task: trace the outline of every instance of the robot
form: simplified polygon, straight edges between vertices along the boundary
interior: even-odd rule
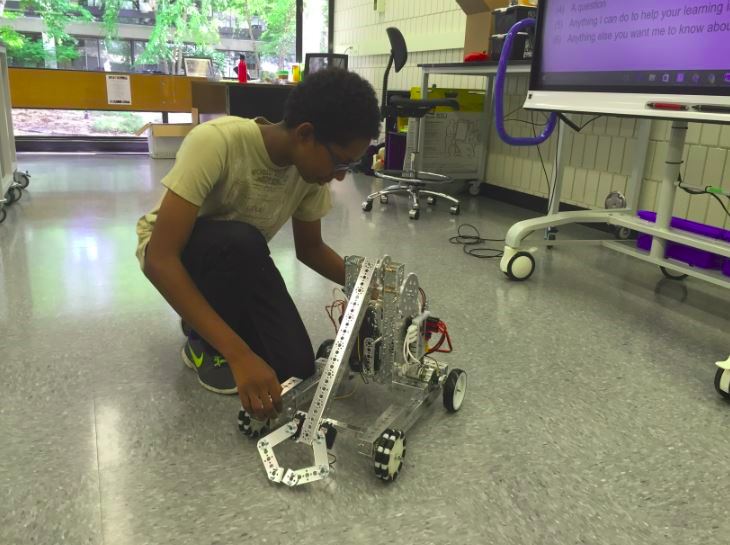
[[[417,276],[411,272],[406,278],[404,265],[393,261],[387,256],[377,260],[351,256],[346,258],[346,283],[344,292],[348,299],[335,340],[324,341],[318,352],[315,375],[304,380],[292,378],[282,384],[283,411],[277,418],[266,422],[258,421],[241,409],[239,416],[239,427],[244,434],[258,439],[257,447],[269,480],[292,487],[327,478],[331,470],[328,453],[333,446],[338,430],[354,431],[357,435],[359,453],[371,459],[376,477],[386,482],[394,482],[402,469],[406,450],[406,433],[440,395],[448,412],[458,412],[466,395],[467,375],[462,369],[453,369],[428,357],[427,338],[440,321],[431,315],[419,299],[420,289]],[[366,429],[328,418],[328,411],[343,377],[350,372],[359,372],[365,382],[387,385],[390,402],[380,416]],[[312,447],[314,464],[300,469],[284,468],[279,463],[273,449],[290,440]]]

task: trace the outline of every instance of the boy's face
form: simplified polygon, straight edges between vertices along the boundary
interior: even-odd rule
[[[363,138],[354,140],[346,144],[325,144],[316,140],[311,124],[306,123],[295,130],[296,142],[293,157],[294,163],[303,179],[308,183],[323,185],[335,179],[343,180],[351,166],[359,162],[370,144],[370,139]]]

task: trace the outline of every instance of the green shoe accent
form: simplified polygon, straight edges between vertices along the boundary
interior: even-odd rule
[[[198,369],[202,366],[204,358],[204,352],[201,352],[199,356],[195,354],[191,346],[189,349],[193,362]]]
[[[183,362],[197,373],[200,384],[205,388],[211,391],[222,394],[234,394],[238,391],[234,378],[225,358],[209,349],[201,339],[188,339],[181,351]]]

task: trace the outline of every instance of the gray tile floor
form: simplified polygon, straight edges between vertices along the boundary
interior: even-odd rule
[[[370,474],[370,462],[356,455],[344,434],[338,441],[336,471],[329,481],[293,490],[268,484],[253,445],[236,430],[236,399],[203,391],[178,357],[182,339],[175,316],[138,270],[134,257],[134,221],[158,199],[160,178],[171,164],[140,156],[94,157],[21,156],[21,165],[34,175],[30,189],[0,228],[0,534],[0,544],[169,544],[285,543],[554,544],[727,544],[730,528],[727,475],[721,464],[730,449],[730,407],[713,392],[714,360],[727,357],[728,294],[692,279],[682,284],[663,281],[657,269],[596,247],[562,248],[539,255],[537,273],[529,283],[509,283],[493,261],[472,259],[447,241],[462,221],[476,224],[484,236],[501,237],[512,222],[530,216],[528,212],[483,198],[465,198],[458,223],[443,210],[426,211],[419,222],[408,221],[403,201],[363,214],[359,202],[378,183],[364,177],[334,185],[336,208],[323,224],[326,238],[340,253],[379,256],[386,252],[418,273],[435,312],[447,321],[457,350],[444,360],[469,371],[470,389],[463,411],[453,417],[438,407],[409,434],[408,466],[395,486],[385,486]],[[324,310],[333,286],[296,262],[288,226],[274,240],[271,248],[316,344],[333,334]],[[366,387],[350,403],[366,403]],[[567,230],[580,237],[593,232],[575,227]]]

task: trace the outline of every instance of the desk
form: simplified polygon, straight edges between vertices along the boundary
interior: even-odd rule
[[[478,179],[470,185],[470,192],[474,195],[479,193],[480,185],[486,182],[486,173],[490,134],[494,107],[493,98],[494,81],[498,66],[498,61],[486,61],[482,62],[429,64],[419,64],[422,72],[421,91],[421,97],[427,97],[427,92],[430,75],[455,75],[478,76],[487,78],[486,84],[484,127],[485,140],[484,144],[485,152],[481,157],[478,172]],[[508,65],[507,74],[529,74],[531,70],[531,60],[513,61]],[[418,148],[420,162],[424,143],[421,137]],[[423,131],[423,118],[419,122],[419,131]]]
[[[197,81],[193,80],[191,86],[193,121],[194,125],[198,123],[200,114],[219,114],[250,118],[261,116],[274,123],[280,122],[283,118],[283,112],[284,104],[295,85],[243,83],[225,81],[215,82],[203,80]]]

